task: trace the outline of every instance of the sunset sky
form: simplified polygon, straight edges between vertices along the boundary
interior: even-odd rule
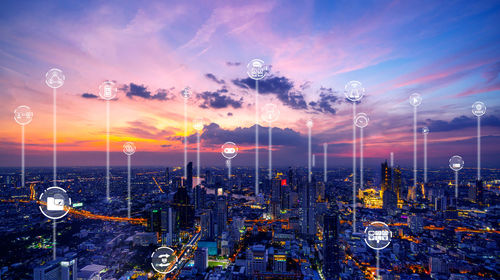
[[[371,121],[364,131],[366,165],[374,166],[394,152],[396,163],[410,167],[413,154],[413,113],[407,97],[418,91],[424,100],[418,110],[419,166],[423,156],[421,127],[429,126],[429,167],[446,167],[452,154],[462,155],[468,168],[476,166],[476,120],[470,111],[473,101],[483,101],[488,109],[482,119],[483,167],[500,167],[500,139],[500,1],[296,1],[157,1],[7,1],[0,11],[0,127],[0,166],[20,166],[21,127],[13,120],[13,110],[20,105],[27,105],[34,111],[34,119],[26,128],[26,166],[52,166],[52,90],[45,85],[45,72],[54,67],[64,70],[66,82],[57,92],[58,162],[65,166],[105,165],[106,101],[97,98],[99,85],[106,80],[114,80],[120,89],[117,100],[111,101],[111,165],[126,165],[126,158],[121,149],[125,141],[134,141],[137,151],[132,160],[134,165],[180,166],[183,160],[183,100],[179,92],[188,85],[194,92],[188,103],[189,160],[195,160],[195,132],[191,122],[199,116],[211,121],[202,132],[202,166],[224,164],[219,147],[228,140],[240,145],[240,153],[233,161],[233,165],[252,165],[254,160],[255,84],[246,74],[246,63],[258,57],[271,66],[270,75],[259,83],[261,105],[272,102],[278,105],[282,115],[273,125],[274,166],[307,166],[307,119],[313,119],[313,149],[320,167],[323,142],[329,144],[329,162],[331,166],[349,166],[352,152],[352,104],[346,101],[343,94],[344,85],[351,80],[361,81],[366,89],[366,96],[357,107],[358,112],[366,112]],[[261,145],[267,145],[267,123],[261,123]],[[267,165],[267,149],[262,147],[262,167]]]

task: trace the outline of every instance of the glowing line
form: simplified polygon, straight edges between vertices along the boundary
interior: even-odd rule
[[[110,175],[109,177],[110,171],[110,151],[109,153],[110,147],[110,134],[109,136],[110,130],[110,105],[109,100],[106,100],[106,195],[107,201],[110,201]]]
[[[379,250],[376,250],[376,279],[380,279],[379,272]]]
[[[478,181],[481,180],[481,125],[480,116],[478,116],[477,119],[477,179]]]
[[[353,232],[356,232],[356,127],[354,123],[354,121],[356,114],[356,102],[353,102],[353,131],[353,175],[352,179],[353,195],[353,220],[352,224],[353,228]]]
[[[413,167],[414,183],[413,185],[416,189],[417,183],[417,108],[418,107],[414,106],[413,117],[413,146],[414,150],[413,155]]]
[[[184,178],[187,178],[187,100],[188,99],[184,98],[184,168],[183,166],[184,174]]]
[[[458,171],[455,171],[455,198],[458,198]]]
[[[228,173],[228,179],[232,178],[231,177],[231,159],[228,159],[226,163],[227,163]]]
[[[25,130],[24,125],[21,125],[21,165],[21,172],[22,186],[24,189],[25,185]]]
[[[360,131],[360,188],[363,188],[364,182],[364,143],[363,139],[364,135],[364,130],[361,126]]]
[[[57,123],[56,118],[57,114],[56,105],[57,104],[56,99],[56,90],[57,89],[53,88],[53,185],[56,186],[57,184]]]
[[[199,185],[201,180],[200,169],[200,140],[200,133],[197,129],[197,184],[195,185]]]
[[[53,243],[52,241],[53,249],[53,260],[57,259],[56,258],[56,221],[57,220],[53,219]]]
[[[312,180],[311,163],[312,157],[311,152],[312,148],[311,141],[311,133],[312,128],[310,127],[308,127],[308,181],[310,184]]]
[[[268,153],[269,169],[269,173],[268,176],[270,181],[272,178],[272,127],[270,123],[269,125],[269,136],[268,134],[269,140]]]
[[[323,146],[324,150],[324,160],[323,158],[324,162],[323,161],[324,168],[324,176],[323,180],[326,184],[327,180],[327,150],[328,144],[326,143],[325,142]]]
[[[127,155],[127,172],[128,170],[127,178],[128,196],[127,205],[128,209],[128,218],[132,217],[131,216],[131,156],[129,155]]]
[[[56,92],[56,88],[53,88],[53,185],[56,186],[57,184],[57,120],[56,122],[57,112]],[[56,221],[57,220],[53,219],[53,260],[57,259],[56,258]]]
[[[255,195],[257,196],[259,193],[259,137],[258,110],[259,102],[258,104],[259,85],[258,80],[255,80],[256,85],[255,104],[255,120],[256,124],[255,137],[255,185]]]
[[[424,134],[424,183],[427,183],[427,134]]]

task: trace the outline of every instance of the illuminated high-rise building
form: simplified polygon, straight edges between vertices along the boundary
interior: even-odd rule
[[[316,193],[314,189],[314,184],[308,183],[304,185],[302,192],[302,196],[300,198],[302,201],[302,217],[301,232],[305,237],[309,238],[313,238],[316,233],[315,209],[314,205],[315,203],[315,195]]]
[[[215,230],[213,212],[211,209],[207,209],[206,211],[201,214],[200,219],[202,238],[204,240],[213,240],[215,236]]]
[[[392,183],[392,171],[387,162],[387,159],[385,162],[381,164],[381,185],[382,195],[388,189],[392,189],[393,184]]]
[[[77,280],[77,259],[58,258],[45,264],[41,266],[34,268],[33,275],[33,280],[54,280],[52,279],[61,280]]]
[[[172,205],[173,205],[176,211],[177,217],[176,221],[180,229],[187,229],[193,226],[194,220],[194,206],[190,202],[188,191],[186,187],[180,187],[175,194]]]
[[[220,236],[227,230],[227,213],[228,215],[227,202],[226,197],[223,195],[218,195],[217,198],[216,206],[217,212],[217,235]]]
[[[398,200],[405,198],[406,198],[407,194],[407,191],[404,190],[402,184],[402,176],[401,169],[402,168],[398,167],[393,170],[393,177],[394,175],[393,182],[393,189],[396,194]]]

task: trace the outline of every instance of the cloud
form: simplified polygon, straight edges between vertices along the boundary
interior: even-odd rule
[[[241,62],[228,62],[230,61],[226,62],[226,65],[229,66],[240,66],[241,64]]]
[[[270,76],[266,78],[259,81],[259,94],[274,94],[283,104],[288,106],[294,109],[307,109],[307,103],[305,102],[304,95],[300,91],[295,89],[293,82],[289,79],[285,77],[274,76]],[[243,79],[237,79],[233,80],[233,84],[241,88],[251,89],[255,90],[256,82],[252,79],[248,77]]]
[[[475,127],[477,123],[476,117],[468,117],[463,115],[455,118],[450,121],[436,120],[428,119],[423,123],[428,126],[431,132],[443,132],[450,131],[459,130],[471,127]],[[500,119],[496,116],[492,115],[486,116],[481,117],[481,126],[487,126],[500,127]]]
[[[134,99],[134,97],[139,97],[144,99],[157,100],[164,101],[169,100],[174,98],[174,96],[169,90],[165,89],[157,89],[156,94],[152,95],[151,91],[149,91],[147,87],[148,86],[131,83],[129,85],[125,85],[119,90],[121,90],[126,93],[126,96],[131,99]]]
[[[217,109],[226,108],[230,106],[236,109],[241,108],[243,102],[242,98],[236,100],[231,97],[223,94],[228,93],[228,91],[225,87],[214,92],[206,91],[196,95],[198,98],[203,100],[203,103],[198,106],[201,108],[212,108]]]
[[[225,81],[222,79],[219,80],[215,75],[211,73],[207,73],[206,75],[205,73],[205,77],[210,80],[213,81],[218,84],[225,84]]]
[[[91,99],[96,99],[98,96],[94,94],[90,93],[82,93],[81,96],[82,98]]]
[[[207,144],[219,145],[228,141],[232,141],[240,145],[255,145],[255,125],[248,127],[238,127],[232,130],[221,128],[217,123],[210,123],[212,124],[205,126],[200,138]],[[306,135],[302,135],[298,132],[289,128],[285,128],[273,127],[272,132],[272,144],[276,146],[303,147],[307,147],[307,142],[308,140]],[[269,129],[259,126],[259,138],[262,145],[267,145]],[[188,142],[196,141],[194,134],[188,137]]]
[[[310,107],[314,110],[318,112],[323,113],[336,114],[336,110],[333,106],[337,104],[341,103],[341,99],[337,96],[336,97],[337,92],[335,92],[332,88],[328,88],[322,87],[319,90],[320,99],[317,101],[313,101],[309,103]]]

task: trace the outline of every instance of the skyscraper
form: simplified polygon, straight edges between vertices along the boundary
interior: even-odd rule
[[[190,161],[187,165],[187,170],[186,174],[187,174],[186,182],[186,186],[189,191],[193,188],[193,163],[191,162]]]
[[[398,200],[405,198],[406,198],[407,194],[407,191],[404,190],[402,186],[402,180],[401,171],[400,167],[393,169],[393,174],[394,178],[393,183],[393,189],[396,194]]]
[[[331,209],[328,213],[324,215],[323,224],[323,249],[324,265],[323,269],[325,278],[329,280],[338,280],[340,276],[340,256],[339,239],[338,241],[340,224],[339,219],[339,215],[336,209]]]
[[[186,187],[180,187],[175,194],[172,205],[173,205],[176,211],[177,221],[179,228],[184,229],[190,228],[194,222],[194,206],[190,202],[188,192]]]
[[[308,238],[313,238],[316,233],[316,225],[314,208],[315,196],[314,184],[307,183],[303,189],[303,193],[301,198],[302,200],[302,231],[301,229],[302,234]]]
[[[33,272],[34,277],[32,278],[35,280],[50,280],[54,279],[63,280],[77,280],[77,260],[75,259],[58,258],[43,265],[35,268]]]
[[[214,232],[215,229],[214,226],[213,212],[211,209],[207,209],[204,213],[201,214],[200,219],[201,226],[202,238],[204,240],[213,240],[215,235]]]
[[[390,167],[388,166],[387,159],[385,162],[381,164],[381,184],[382,196],[387,189],[391,189],[393,185],[392,184],[392,171]]]
[[[221,236],[224,231],[226,231],[227,227],[227,204],[226,197],[223,195],[219,195],[217,198],[217,236]]]
[[[194,260],[195,264],[194,264],[199,274],[205,272],[208,266],[208,248],[204,247],[206,248],[198,248],[195,252]]]

